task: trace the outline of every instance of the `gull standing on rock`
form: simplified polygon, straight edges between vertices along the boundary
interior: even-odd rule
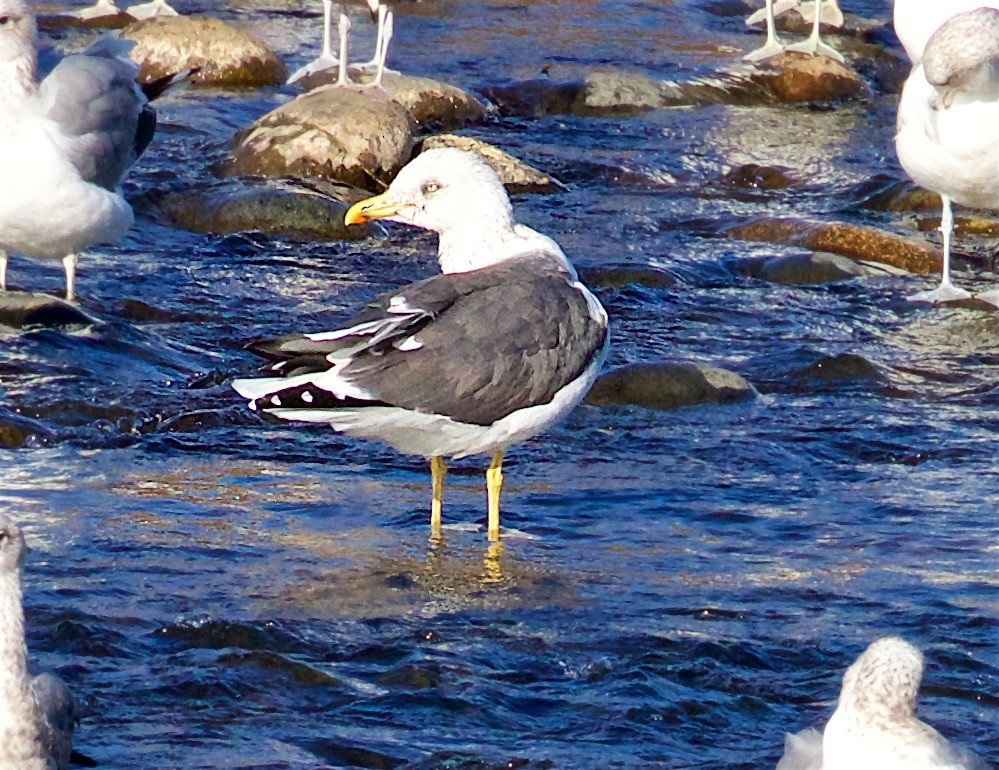
[[[762,21],[766,20],[767,40],[764,46],[744,56],[747,61],[756,62],[765,60],[786,51],[795,51],[818,55],[824,55],[843,63],[843,56],[832,47],[822,42],[820,36],[820,24],[824,23],[835,27],[843,27],[844,18],[836,0],[819,0],[811,2],[800,2],[800,0],[766,0],[766,6],[752,14],[746,19],[746,24],[752,26]],[[776,29],[776,18],[792,10],[796,11],[806,20],[813,24],[812,34],[807,40],[793,44],[785,44],[778,35]]]
[[[27,550],[21,529],[0,513],[0,770],[67,770],[72,750],[72,739],[78,716],[72,695],[65,683],[53,675],[46,674],[30,679],[27,668],[20,572]]]
[[[510,200],[496,173],[475,155],[451,148],[425,151],[403,168],[384,194],[356,203],[346,214],[347,225],[382,219],[411,225],[439,233],[438,259],[443,274],[376,297],[351,321],[336,330],[254,342],[249,349],[272,362],[266,378],[236,380],[232,386],[258,410],[279,418],[330,424],[336,431],[384,441],[401,452],[428,457],[432,473],[431,534],[439,539],[446,458],[491,453],[487,474],[487,530],[490,541],[500,539],[499,504],[504,450],[554,425],[581,401],[596,377],[609,345],[606,311],[583,284],[555,241],[514,221]]]
[[[924,668],[923,656],[918,649],[899,637],[891,636],[875,640],[845,672],[837,707],[822,733],[811,728],[786,738],[785,753],[776,770],[987,770],[984,761],[967,751],[955,746],[915,715],[916,700]]]
[[[126,57],[134,43],[105,37],[82,54],[65,57],[39,85],[36,74],[35,19],[25,0],[0,0],[0,165],[5,183],[0,190],[0,289],[5,290],[8,252],[17,252],[30,257],[62,260],[66,274],[66,300],[74,299],[77,253],[90,245],[115,241],[133,224],[133,215],[119,188],[122,177],[152,139],[156,116],[135,80],[139,68]]]
[[[902,167],[917,184],[940,195],[942,199],[943,273],[940,286],[936,290],[918,293],[909,299],[916,301],[938,302],[969,298],[971,294],[951,284],[950,263],[954,202],[976,208],[999,209],[999,8],[982,7],[952,16],[931,36],[905,84],[898,110],[896,149]],[[983,300],[999,304],[998,290],[978,296]]]

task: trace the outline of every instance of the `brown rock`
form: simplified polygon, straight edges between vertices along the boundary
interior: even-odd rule
[[[113,29],[123,29],[135,22],[134,18],[123,12],[113,15],[102,16],[90,19],[82,19],[57,12],[40,14],[37,18],[38,29],[43,32],[54,33],[69,29],[86,29],[90,30]]]
[[[457,87],[434,79],[386,73],[383,77],[383,85],[393,99],[406,109],[414,125],[423,130],[453,130],[462,126],[481,121],[486,115],[486,108],[476,97]],[[334,83],[337,76],[336,71],[324,71],[302,79],[301,83],[307,91],[320,86]],[[355,76],[355,81],[363,84],[373,81],[373,75]]]
[[[586,402],[593,405],[626,404],[655,409],[672,409],[703,403],[732,403],[755,398],[757,390],[739,375],[730,371],[705,365],[675,362],[661,362],[650,364],[635,364],[612,371],[600,377],[587,395]]]
[[[229,157],[219,170],[223,175],[268,176],[301,176],[331,179],[372,191],[381,191],[411,157],[413,140],[411,124],[404,108],[394,101],[381,99],[349,89],[324,86],[307,93],[263,116],[248,129],[238,133]]]
[[[344,215],[351,204],[369,195],[366,191],[341,185],[326,184],[321,193],[288,184],[251,184],[226,182],[203,189],[195,189],[171,193],[160,204],[171,224],[193,232],[206,232],[220,235],[234,232],[249,231],[286,235],[303,240],[355,240],[371,234],[368,226],[345,226]]]
[[[474,153],[495,171],[509,191],[513,193],[546,193],[562,188],[562,184],[552,177],[514,157],[494,146],[475,138],[450,134],[428,137],[421,142],[420,151],[444,147],[451,147]]]
[[[789,103],[830,100],[855,97],[864,93],[865,85],[857,72],[851,67],[824,56],[816,56],[794,52],[788,52],[777,56],[760,65],[758,79],[769,87],[779,102]]]
[[[792,218],[764,218],[730,228],[725,234],[740,240],[775,243],[803,247],[815,251],[837,254],[856,260],[882,263],[914,273],[937,273],[942,269],[942,257],[935,250],[923,243],[870,227],[840,222],[822,222]]]
[[[191,82],[205,85],[246,87],[283,84],[288,75],[278,56],[261,40],[217,19],[202,17],[177,16],[173,17],[157,17],[132,24],[121,32],[122,37],[135,40],[137,44],[131,53],[131,58],[140,64],[140,80],[146,82],[187,69],[200,68],[191,78]]]
[[[583,81],[561,82],[549,79],[539,79],[486,87],[481,89],[484,96],[495,104],[501,115],[514,116],[532,119],[550,115],[571,113],[585,87]]]

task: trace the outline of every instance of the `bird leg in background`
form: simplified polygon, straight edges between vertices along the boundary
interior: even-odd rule
[[[841,63],[845,61],[843,56],[833,47],[821,41],[820,35],[821,15],[821,11],[815,14],[813,25],[813,29],[809,38],[804,41],[787,46],[785,50],[806,53],[813,55],[823,55],[833,59]],[[821,0],[815,1],[821,3]]]
[[[954,224],[951,199],[947,196],[942,196],[942,214],[940,230],[943,237],[943,257],[942,278],[940,286],[933,291],[921,292],[908,298],[911,301],[922,301],[936,303],[971,298],[970,292],[954,287],[951,281],[950,268],[950,258],[952,234]]]
[[[323,0],[324,10],[324,23],[322,52],[316,59],[297,70],[288,78],[287,83],[291,84],[309,75],[338,67],[339,61],[332,51],[332,32],[333,0]]]
[[[66,277],[66,300],[71,303],[75,297],[75,273],[78,261],[78,256],[74,253],[66,256],[62,259]]]
[[[338,25],[340,45],[340,56],[338,77],[336,85],[349,87],[351,83],[348,71],[348,46],[349,34],[351,23],[348,17],[341,11]]]
[[[8,264],[8,255],[6,251],[0,250],[0,290],[5,291],[7,290],[6,280],[6,276]]]
[[[502,482],[502,463],[504,454],[503,450],[497,450],[493,452],[490,464],[486,472],[487,490],[487,538],[492,541],[498,541],[500,533],[500,514],[499,505]]]
[[[384,22],[380,25],[381,33],[379,36],[380,42],[380,46],[376,53],[379,59],[376,76],[372,82],[372,86],[381,87],[387,56],[388,46],[392,36],[394,21],[394,15],[390,12],[385,14]],[[384,6],[380,9],[380,13],[384,10]]]
[[[840,28],[844,25],[845,21],[843,14],[838,5],[837,0],[828,0],[823,6],[821,10],[821,22],[825,24],[836,28]],[[801,2],[797,10],[802,17],[807,23],[814,23],[814,20],[818,5],[821,0],[814,0],[811,2]]]
[[[752,62],[758,62],[779,54],[785,51],[786,47],[776,33],[776,29],[773,0],[766,0],[767,36],[767,40],[764,46],[751,52],[743,57],[746,60]]]
[[[430,459],[432,482],[431,525],[431,538],[435,540],[441,539],[442,517],[442,501],[444,481],[447,471],[446,461],[442,457],[436,456]]]

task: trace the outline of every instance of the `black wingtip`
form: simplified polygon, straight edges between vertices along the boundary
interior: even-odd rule
[[[81,753],[74,749],[71,753],[69,761],[70,765],[80,767],[91,768],[95,768],[99,766],[99,763],[95,760]]]

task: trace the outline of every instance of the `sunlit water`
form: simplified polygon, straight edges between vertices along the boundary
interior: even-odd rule
[[[899,632],[928,653],[921,717],[993,762],[999,760],[996,631],[999,483],[999,313],[913,306],[903,298],[934,278],[866,278],[816,287],[777,286],[736,276],[726,266],[732,258],[793,252],[717,236],[726,225],[766,213],[843,219],[912,235],[914,216],[873,212],[859,205],[872,180],[902,180],[892,146],[894,93],[834,108],[707,106],[622,119],[493,119],[470,131],[565,179],[565,193],[515,199],[520,219],[556,237],[580,266],[658,264],[680,279],[673,288],[600,290],[615,332],[610,366],[675,357],[738,370],[762,391],[753,403],[667,412],[582,406],[561,426],[509,453],[502,548],[486,546],[481,457],[454,464],[445,498],[446,544],[428,544],[429,476],[424,462],[318,428],[264,423],[248,413],[227,382],[256,366],[241,344],[255,336],[321,328],[378,291],[433,272],[433,240],[397,227],[362,243],[303,244],[251,234],[221,237],[188,234],[157,223],[142,193],[205,176],[233,132],[293,94],[280,89],[245,93],[191,90],[162,101],[160,134],[129,180],[140,222],[117,247],[91,249],[80,262],[81,305],[104,323],[76,331],[34,331],[0,336],[0,416],[33,433],[23,448],[1,450],[0,508],[25,524],[30,545],[26,598],[33,667],[57,669],[89,706],[76,745],[104,768],[772,768],[785,733],[828,718],[844,667],[877,635]],[[725,68],[760,41],[723,2],[434,0],[399,6],[391,64],[472,88],[538,75],[545,64],[581,71],[606,66],[675,79]],[[229,2],[216,11],[267,39],[294,68],[313,55],[320,28],[299,2]],[[725,174],[747,162],[782,166],[801,182],[776,192],[732,187]],[[57,291],[59,266],[14,259],[11,282]],[[847,11],[887,20],[886,2],[844,0]],[[127,300],[140,300],[160,311],[155,322],[145,320]],[[962,284],[985,289],[997,276],[961,274]],[[372,42],[364,15],[355,8],[360,48]]]

